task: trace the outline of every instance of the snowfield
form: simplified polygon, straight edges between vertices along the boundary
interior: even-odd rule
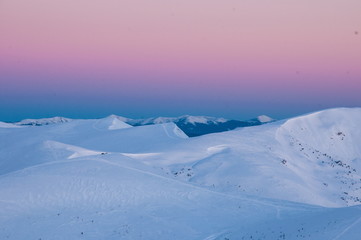
[[[58,122],[50,124],[34,124],[46,120],[28,120],[29,124],[20,126],[0,122],[0,239],[31,239],[40,240],[55,239],[169,239],[233,240],[244,239],[302,239],[361,240],[361,127],[361,108],[337,108],[267,124],[189,138],[173,122],[133,127],[125,123],[115,116],[92,120],[65,120],[58,118]]]

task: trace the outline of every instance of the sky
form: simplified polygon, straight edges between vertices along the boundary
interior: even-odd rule
[[[159,116],[177,116],[185,114],[217,116],[236,119],[246,119],[264,114],[279,119],[333,107],[361,107],[361,0],[264,0],[260,1],[248,0],[104,0],[0,0],[0,121],[16,121],[21,119],[60,116],[76,118],[96,118],[114,114],[136,118]]]

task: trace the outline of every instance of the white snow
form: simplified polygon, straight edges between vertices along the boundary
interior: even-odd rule
[[[18,125],[47,125],[51,124],[64,123],[72,121],[72,119],[61,117],[54,117],[52,118],[33,119],[26,119],[16,123]]]
[[[270,239],[331,239],[358,240],[361,235],[361,209],[360,205],[361,191],[361,129],[361,108],[339,108],[319,112],[255,127],[243,128],[231,131],[189,138],[173,123],[131,127],[123,122],[120,117],[113,115],[103,119],[87,120],[74,120],[60,124],[17,128],[0,127],[0,239],[204,239]],[[199,122],[205,119],[192,119]]]
[[[111,118],[116,118],[121,121],[127,123],[129,121],[134,120],[129,118],[128,118],[112,114],[113,115],[107,116]]]
[[[54,141],[46,141],[45,140],[44,145],[52,151],[54,152],[54,150],[59,150],[68,151],[70,155],[66,158],[68,159],[71,159],[81,157],[91,156],[105,154],[104,152],[94,151],[79,147]]]
[[[112,115],[110,116],[105,118],[99,119],[94,123],[93,127],[96,129],[100,130],[102,129],[115,130],[129,128],[133,127],[132,126],[120,120],[116,116]]]
[[[178,126],[174,124],[173,131],[174,135],[180,138],[188,138],[188,137]]]
[[[185,118],[187,123],[194,124],[198,123],[205,124],[210,123],[210,122],[214,124],[221,123],[223,123],[227,121],[227,120],[223,118],[219,118],[203,116],[191,116],[187,115],[182,117]]]
[[[257,119],[258,121],[262,123],[265,123],[270,122],[275,120],[270,117],[265,115],[260,115],[262,116],[258,116]]]
[[[198,123],[206,124],[208,121],[206,117],[194,116],[187,116],[187,118],[186,122],[189,123],[193,124]]]
[[[180,122],[184,121],[186,123],[194,124],[198,123],[205,124],[211,123],[215,124],[219,123],[223,123],[227,121],[227,119],[204,116],[197,116],[183,115],[185,116],[175,117],[159,117],[155,118],[139,119],[125,119],[124,121],[129,123],[132,124],[144,125],[155,124],[161,124],[173,122]]]
[[[164,117],[158,117],[156,118],[150,118],[143,120],[143,124],[161,124],[166,123],[173,122],[177,120],[178,120],[178,118]]]
[[[21,126],[18,126],[14,124],[10,123],[0,122],[0,128],[21,128]]]

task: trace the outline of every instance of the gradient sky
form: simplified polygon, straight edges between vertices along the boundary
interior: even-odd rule
[[[0,121],[14,121],[26,118],[50,117],[59,115],[76,118],[102,117],[112,113],[129,117],[176,116],[184,114],[222,116],[228,118],[245,119],[264,114],[279,119],[331,107],[361,107],[361,0],[264,0],[260,1],[248,0],[85,0],[0,0]]]

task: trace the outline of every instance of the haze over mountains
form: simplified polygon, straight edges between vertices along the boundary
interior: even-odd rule
[[[102,119],[72,120],[63,118],[40,120],[36,125],[29,120],[14,124],[0,122],[0,239],[229,239],[344,239],[359,240],[361,235],[361,128],[361,108],[337,108],[314,113],[285,120],[268,122],[266,117],[258,118],[258,125],[190,138],[181,126],[224,125],[228,120],[201,117],[159,118],[144,120],[125,119],[114,115]]]

